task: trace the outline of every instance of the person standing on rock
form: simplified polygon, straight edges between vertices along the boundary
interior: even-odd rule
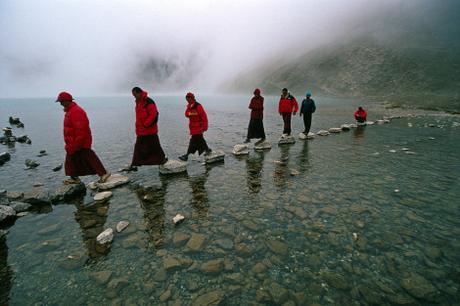
[[[132,94],[135,99],[135,105],[136,121],[135,126],[136,136],[137,136],[131,165],[124,170],[131,171],[137,171],[137,166],[146,165],[161,165],[167,162],[167,159],[161,146],[158,134],[158,124],[159,114],[155,102],[149,97],[147,92],[138,87],[134,87],[132,90]]]
[[[249,109],[251,109],[251,113],[250,122],[248,128],[247,139],[246,137],[245,143],[249,143],[251,139],[255,138],[255,139],[259,138],[260,139],[256,144],[263,142],[265,139],[265,135],[263,123],[264,98],[260,95],[261,91],[258,88],[254,90],[254,96],[251,100],[249,105]]]
[[[316,111],[316,107],[315,103],[313,99],[311,99],[311,92],[306,92],[306,97],[302,102],[299,115],[303,116],[304,128],[303,134],[307,135],[310,131],[312,119],[312,114]]]
[[[205,155],[209,155],[212,151],[208,146],[202,134],[208,130],[208,122],[207,115],[202,105],[196,101],[195,96],[193,93],[190,92],[186,94],[186,100],[188,104],[185,113],[185,117],[189,118],[189,128],[191,136],[187,153],[178,158],[183,161],[188,161],[188,154],[193,154],[198,151],[200,156],[205,151]]]
[[[367,114],[365,110],[360,106],[356,112],[355,110],[354,116],[357,122],[360,123],[364,123],[366,122]]]
[[[65,179],[64,184],[80,184],[79,176],[83,176],[96,174],[100,176],[99,182],[103,183],[107,181],[111,174],[107,172],[97,155],[91,148],[92,142],[92,137],[88,118],[85,111],[75,102],[71,94],[66,92],[60,92],[55,102],[59,102],[64,108],[65,115],[64,120],[64,137],[66,154],[65,163],[65,174],[71,178],[66,180]]]
[[[282,117],[284,123],[283,136],[287,136],[291,134],[291,120],[292,114],[295,116],[298,110],[298,104],[294,96],[293,96],[289,93],[287,88],[283,88],[282,90],[282,94],[279,101],[279,113]]]

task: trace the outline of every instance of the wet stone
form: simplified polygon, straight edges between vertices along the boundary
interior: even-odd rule
[[[88,275],[99,284],[102,285],[106,284],[109,280],[112,275],[112,272],[107,270],[103,271],[93,272]]]
[[[324,274],[324,278],[329,285],[334,288],[344,290],[349,288],[349,285],[346,279],[342,276],[338,274],[331,273],[329,273],[325,275]]]
[[[80,183],[81,184],[76,184],[64,185],[60,186],[54,193],[54,194],[51,199],[52,202],[58,202],[66,200],[69,200],[83,195],[86,194],[86,188],[84,184]]]
[[[257,231],[259,227],[258,226],[257,224],[252,221],[248,220],[245,220],[241,222],[243,226],[253,231]]]
[[[200,268],[201,272],[205,273],[206,274],[217,274],[221,272],[224,266],[223,261],[224,260],[218,259],[214,260],[211,260],[206,262],[202,264]]]
[[[243,277],[241,273],[233,273],[225,275],[225,280],[231,283],[238,284],[242,282],[244,278]]]
[[[248,245],[244,243],[239,243],[235,244],[235,250],[238,255],[243,257],[247,257],[251,255],[252,252]]]
[[[275,303],[280,305],[287,301],[288,295],[288,290],[276,282],[271,282],[268,287],[268,290],[272,298]]]
[[[12,207],[4,205],[0,205],[0,223],[13,218],[16,216],[16,212]]]
[[[190,235],[180,232],[176,232],[174,235],[173,240],[173,244],[177,246],[181,246],[183,245],[189,240],[190,236]]]
[[[163,262],[163,266],[166,271],[169,271],[178,269],[182,266],[179,260],[171,256],[168,256],[164,258]]]
[[[205,240],[206,240],[206,236],[202,234],[193,233],[187,243],[186,246],[187,247],[189,251],[199,251],[203,248]]]
[[[61,238],[56,238],[58,239],[53,239],[44,241],[41,243],[40,244],[37,249],[38,252],[49,252],[57,249],[62,245],[63,241]]]
[[[167,290],[165,291],[161,294],[159,298],[160,300],[160,302],[165,302],[170,299],[171,295],[171,290]]]
[[[420,299],[431,300],[437,295],[437,289],[427,280],[423,277],[418,274],[414,273],[410,273],[410,275],[402,280],[402,287],[410,294],[415,297]]]
[[[219,305],[224,297],[224,293],[220,290],[215,290],[202,295],[201,295],[194,300],[192,304],[194,306],[212,306]]]
[[[232,241],[229,239],[223,238],[225,239],[219,239],[215,241],[215,244],[224,249],[227,250],[233,249],[234,245]]]
[[[258,263],[254,265],[252,269],[253,272],[258,274],[263,273],[267,270],[267,267],[262,263]]]
[[[303,208],[299,207],[289,206],[285,206],[284,209],[289,212],[290,212],[302,220],[307,218],[308,216],[306,212],[305,212]]]
[[[159,269],[153,276],[153,280],[157,282],[164,282],[167,278],[167,271],[164,269]]]
[[[119,222],[118,222],[116,226],[116,230],[119,234],[121,232],[128,227],[130,223],[128,222],[130,221],[123,220]]]
[[[267,247],[274,253],[285,256],[286,255],[288,254],[288,249],[287,245],[283,242],[275,240],[268,240],[266,243]]]

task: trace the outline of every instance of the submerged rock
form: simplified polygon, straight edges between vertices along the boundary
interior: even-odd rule
[[[283,134],[279,139],[278,143],[279,145],[290,144],[294,144],[296,142],[294,136],[290,135],[287,135]]]
[[[22,135],[18,137],[17,136],[16,141],[20,143],[24,143],[31,144],[31,142],[30,138],[26,135]]]
[[[327,136],[331,134],[327,131],[325,130],[321,130],[317,132],[316,135],[323,136]]]
[[[113,241],[114,233],[113,229],[112,228],[108,228],[99,234],[96,239],[97,243],[102,244],[109,244]]]
[[[224,264],[222,259],[217,259],[213,260],[210,260],[202,264],[200,268],[201,272],[205,273],[206,274],[217,274],[221,272],[223,270]]]
[[[63,185],[58,188],[51,199],[52,202],[59,202],[72,199],[83,195],[86,194],[86,188],[84,184],[82,183],[78,183],[80,184],[75,184]]]
[[[37,161],[29,159],[26,159],[25,163],[26,167],[26,169],[32,169],[37,167],[41,164],[37,162]]]
[[[14,201],[9,204],[10,207],[14,209],[16,213],[19,213],[27,211],[32,207],[32,205],[28,203]]]
[[[249,149],[248,145],[244,144],[238,144],[234,146],[233,150],[233,154],[238,156],[239,155],[245,155],[249,154]]]
[[[4,205],[0,205],[0,223],[1,223],[16,216],[16,212],[12,207]]]
[[[220,305],[224,296],[224,293],[220,290],[215,290],[199,296],[195,299],[192,305],[197,306],[211,306]]]
[[[159,166],[159,170],[160,174],[165,174],[165,175],[169,174],[173,174],[182,173],[186,171],[187,171],[187,163],[185,162],[180,161],[176,160],[169,160],[164,164]]]
[[[271,149],[272,146],[271,143],[266,140],[263,141],[259,143],[256,143],[254,146],[254,150],[260,151],[263,150],[267,150]]]
[[[423,277],[415,273],[411,273],[410,275],[402,280],[402,286],[408,293],[417,298],[428,300],[432,300],[438,292],[436,288],[432,284],[432,283],[427,280]]]
[[[98,193],[94,196],[94,200],[97,201],[104,201],[108,199],[113,195],[111,191],[107,191]]]
[[[88,184],[88,187],[93,190],[97,189],[104,190],[108,190],[128,183],[130,180],[129,178],[120,174],[112,174],[107,180],[106,182],[102,183],[100,183],[97,181]]]
[[[187,243],[186,246],[190,251],[200,251],[203,247],[204,243],[206,239],[206,236],[202,234],[193,233]]]
[[[329,131],[331,133],[339,133],[343,130],[340,128],[329,128],[328,132]]]
[[[2,152],[4,153],[0,153],[0,165],[2,165],[11,159],[11,157],[10,153],[6,152]]]
[[[124,220],[119,222],[118,222],[116,226],[116,230],[119,234],[121,232],[128,227],[130,223],[129,222],[129,221]]]
[[[177,225],[182,222],[185,218],[183,215],[179,214],[177,214],[172,220],[175,225]]]
[[[61,162],[61,164],[53,168],[52,171],[56,172],[61,170],[63,165]]]
[[[275,240],[268,240],[266,243],[267,247],[274,253],[285,256],[286,255],[288,254],[288,249],[287,245],[283,242]]]
[[[218,150],[216,151],[212,151],[209,155],[205,155],[204,160],[206,164],[214,163],[222,161],[224,161],[225,155],[225,154],[222,150]]]

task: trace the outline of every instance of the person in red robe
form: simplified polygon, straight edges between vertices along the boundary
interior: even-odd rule
[[[59,102],[64,108],[65,115],[64,120],[64,137],[66,154],[65,163],[65,174],[71,178],[66,180],[65,179],[64,184],[80,184],[79,176],[93,175],[96,174],[100,176],[99,182],[106,182],[111,174],[104,167],[95,152],[91,149],[92,141],[92,137],[88,118],[85,111],[75,102],[71,94],[66,92],[60,92],[55,102]]]
[[[355,110],[354,116],[357,122],[360,123],[364,123],[366,122],[367,114],[365,110],[360,106],[356,112]]]
[[[249,109],[251,109],[250,122],[248,127],[248,131],[245,143],[249,143],[251,139],[258,138],[260,139],[256,144],[261,142],[265,140],[265,135],[263,123],[264,97],[260,96],[261,92],[258,88],[254,90],[254,96],[251,100],[249,105]]]

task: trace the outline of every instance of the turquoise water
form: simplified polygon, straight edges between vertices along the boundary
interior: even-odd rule
[[[248,157],[236,158],[230,154],[233,145],[243,141],[248,123],[247,96],[204,96],[200,100],[208,112],[211,130],[205,136],[210,146],[228,153],[224,163],[205,167],[198,158],[190,160],[187,175],[165,178],[159,176],[157,167],[144,167],[130,175],[133,184],[114,190],[114,197],[106,204],[91,205],[91,191],[82,199],[42,209],[17,220],[1,243],[0,267],[1,275],[0,304],[24,305],[206,305],[214,301],[226,305],[418,305],[458,305],[460,301],[460,226],[459,209],[460,187],[459,128],[452,125],[460,118],[441,114],[391,120],[391,124],[377,125],[281,147],[275,145],[282,130],[282,121],[276,113],[277,97],[267,97],[264,123],[268,139],[274,143],[270,151],[260,153],[252,151]],[[32,145],[17,144],[15,148],[0,147],[1,151],[9,151],[13,159],[0,168],[0,189],[11,191],[29,191],[35,183],[44,183],[44,189],[54,190],[64,178],[64,173],[55,173],[50,170],[63,161],[62,124],[63,111],[52,99],[0,100],[0,113],[6,125],[8,115],[19,116],[26,125],[24,130],[14,129],[15,135],[26,134],[32,139]],[[89,114],[93,135],[93,147],[107,168],[114,171],[130,162],[134,141],[134,114],[131,97],[77,99]],[[185,152],[188,142],[187,123],[183,115],[185,104],[182,97],[161,96],[156,98],[160,113],[160,139],[166,153],[173,159]],[[352,101],[316,98],[318,109],[313,117],[312,132],[352,121],[352,113],[358,104]],[[119,220],[129,220],[131,224],[123,233],[117,234],[108,254],[96,252],[95,238],[104,228],[115,226]],[[370,120],[379,119],[389,111],[376,106],[369,106]],[[24,171],[24,159],[33,157],[42,164],[36,169]],[[174,227],[171,220],[178,212],[187,217],[184,223]],[[295,135],[302,130],[301,118],[295,117],[293,130]],[[42,148],[48,150],[48,157],[35,157]],[[428,123],[442,124],[443,128],[427,128]],[[194,250],[191,242],[200,240],[204,242]],[[401,148],[409,148],[415,155],[406,154]],[[288,160],[284,166],[275,160]]]

